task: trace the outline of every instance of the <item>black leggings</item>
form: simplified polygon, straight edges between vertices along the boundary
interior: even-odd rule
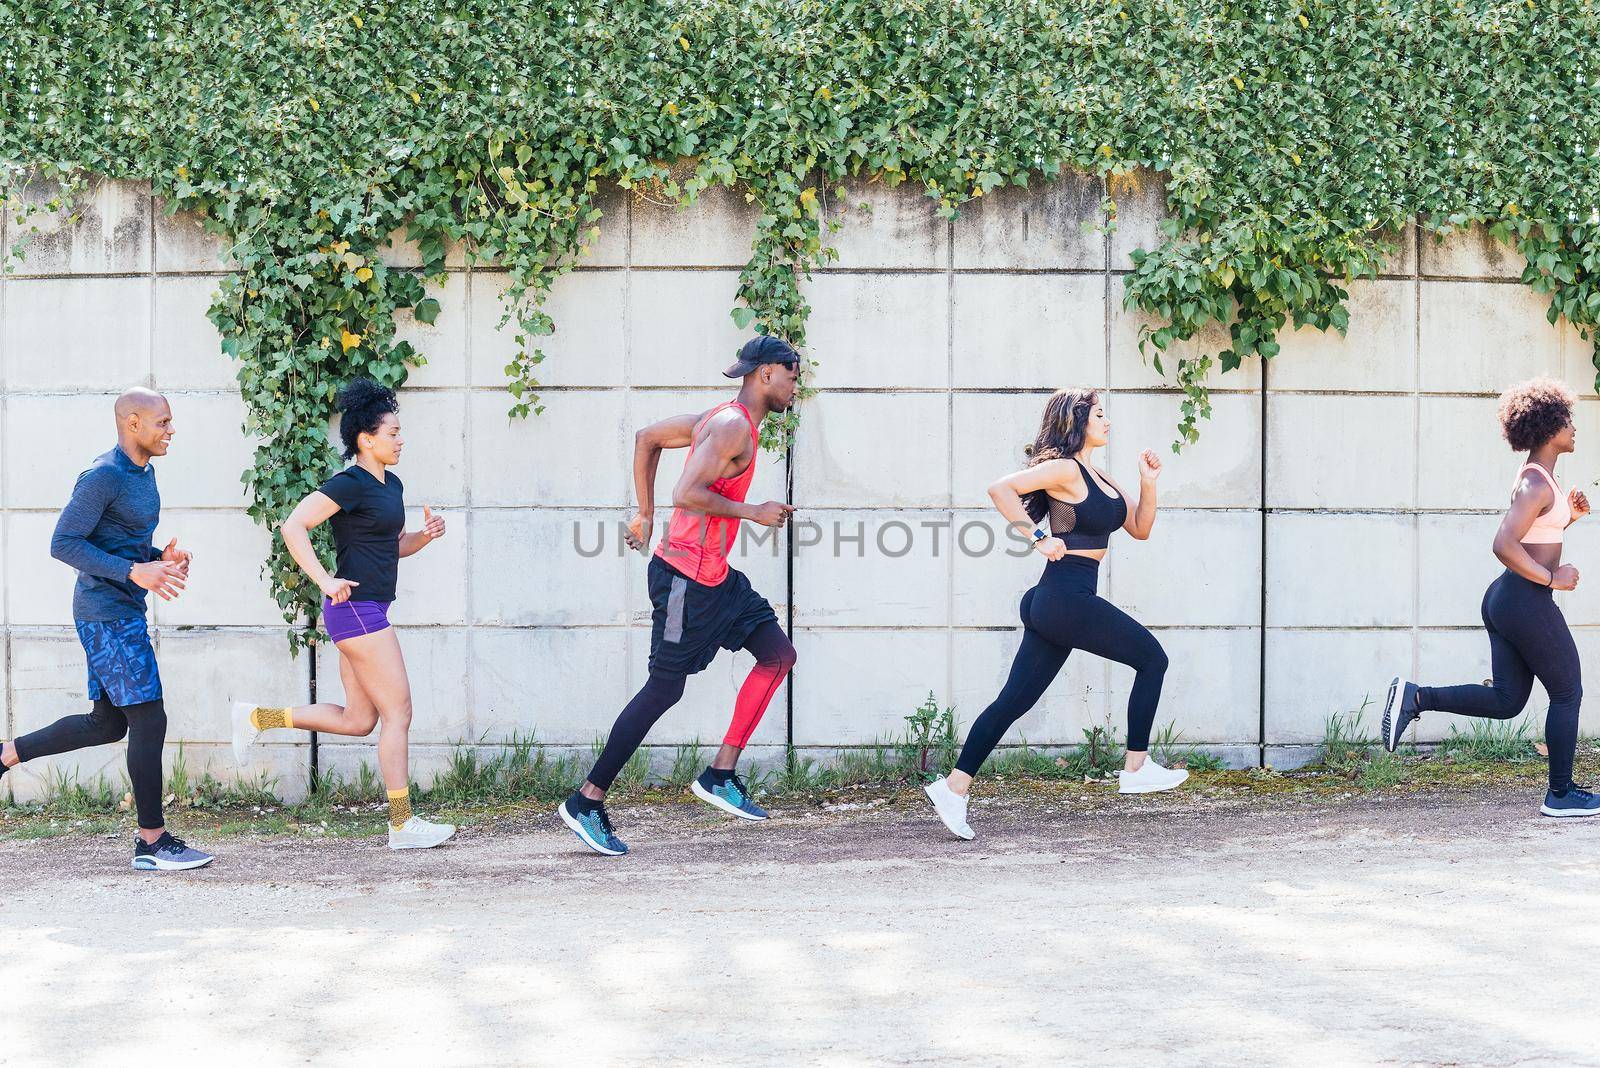
[[[1420,687],[1417,693],[1418,709],[1500,720],[1515,718],[1527,704],[1535,677],[1544,685],[1550,699],[1544,735],[1549,752],[1549,783],[1552,790],[1563,791],[1571,785],[1582,693],[1581,667],[1574,640],[1550,589],[1507,570],[1490,584],[1483,599],[1481,613],[1490,641],[1493,685],[1470,684],[1444,687]]]
[[[161,699],[120,708],[104,697],[94,702],[91,713],[64,717],[41,729],[11,740],[14,751],[20,762],[115,742],[127,737],[127,765],[140,829],[155,830],[164,826],[162,807],[162,754],[167,726],[164,704]]]
[[[638,748],[656,721],[683,696],[686,676],[675,674],[653,674],[619,715],[597,760],[586,781],[602,790],[609,790],[616,776]],[[742,647],[756,656],[757,664],[751,673],[766,680],[781,679],[795,663],[796,654],[793,646],[777,622],[769,620],[757,626]],[[735,709],[735,719],[752,716],[759,718],[776,685],[761,687],[766,700],[749,699],[743,690]],[[755,724],[750,723],[739,734],[746,739]]]
[[[1136,678],[1129,698],[1127,748],[1134,752],[1146,751],[1168,660],[1158,640],[1143,626],[1109,602],[1097,596],[1098,562],[1088,557],[1067,556],[1048,564],[1039,583],[1025,594],[1020,605],[1024,634],[1007,681],[999,695],[973,723],[955,768],[974,776],[1009,728],[1036,704],[1075,648],[1134,667]]]

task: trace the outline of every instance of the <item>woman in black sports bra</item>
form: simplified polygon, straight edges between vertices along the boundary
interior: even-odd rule
[[[1097,594],[1098,564],[1106,553],[1110,534],[1119,527],[1142,541],[1150,536],[1157,506],[1155,485],[1162,463],[1152,450],[1139,454],[1139,499],[1131,512],[1119,485],[1087,462],[1093,451],[1107,443],[1110,425],[1095,389],[1058,390],[1047,404],[1039,433],[1028,451],[1029,466],[994,483],[988,491],[998,510],[1048,561],[1040,581],[1021,598],[1023,637],[1004,688],[973,724],[955,768],[947,777],[924,788],[946,826],[960,838],[974,837],[966,821],[967,794],[973,777],[1009,728],[1035,705],[1075,648],[1134,667],[1137,676],[1129,698],[1126,768],[1120,774],[1121,793],[1145,793],[1175,788],[1187,778],[1187,772],[1164,768],[1148,757],[1148,741],[1168,660],[1158,641],[1147,629]]]

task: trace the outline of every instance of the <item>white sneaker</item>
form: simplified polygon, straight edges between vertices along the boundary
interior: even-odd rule
[[[248,751],[262,732],[253,725],[252,715],[256,705],[244,702],[235,702],[231,708],[232,748],[237,765],[243,767],[248,763]]]
[[[948,786],[945,779],[941,778],[933,783],[925,784],[923,789],[947,829],[956,837],[966,840],[972,840],[975,836],[967,821],[968,798],[956,794]]]
[[[1158,792],[1173,789],[1187,780],[1189,774],[1188,770],[1169,769],[1160,765],[1152,758],[1147,757],[1144,764],[1135,772],[1119,771],[1119,792],[1123,794],[1136,794]]]
[[[391,825],[389,829],[389,848],[396,850],[403,849],[415,849],[436,847],[452,837],[456,829],[453,825],[432,823],[413,815],[403,826],[397,829]]]

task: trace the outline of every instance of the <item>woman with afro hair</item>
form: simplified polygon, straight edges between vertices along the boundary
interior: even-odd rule
[[[1586,495],[1577,489],[1564,493],[1554,475],[1557,458],[1575,448],[1574,395],[1564,384],[1540,377],[1513,387],[1502,396],[1499,415],[1503,433],[1513,451],[1528,453],[1513,484],[1510,504],[1491,546],[1506,570],[1489,585],[1480,607],[1491,650],[1493,685],[1419,686],[1397,675],[1390,684],[1382,718],[1383,744],[1392,752],[1404,730],[1426,710],[1507,721],[1522,712],[1537,677],[1551,699],[1544,732],[1549,753],[1549,788],[1540,812],[1551,817],[1600,816],[1600,796],[1573,785],[1572,774],[1582,692],[1580,663],[1573,637],[1551,591],[1575,589],[1580,577],[1576,567],[1561,562],[1564,529],[1590,511]]]
[[[292,728],[365,738],[382,722],[377,759],[389,802],[389,845],[394,849],[435,847],[452,836],[455,827],[426,821],[412,814],[409,795],[408,738],[412,704],[407,671],[395,633],[386,615],[394,598],[399,558],[410,556],[445,534],[445,521],[424,507],[422,529],[406,532],[402,482],[392,471],[404,448],[394,391],[367,379],[350,382],[337,397],[344,459],[355,461],[301,501],[280,528],[287,550],[321,591],[323,626],[337,649],[346,705],[327,703],[288,708],[239,703],[233,708],[233,742],[236,759],[243,765],[250,745],[263,729]],[[328,574],[314,549],[309,531],[326,521],[331,525],[337,561],[335,574]]]

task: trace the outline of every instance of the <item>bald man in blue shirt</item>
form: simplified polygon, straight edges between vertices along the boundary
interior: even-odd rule
[[[0,775],[22,761],[127,740],[127,764],[139,824],[132,867],[138,870],[181,870],[206,866],[215,858],[184,843],[166,831],[162,810],[162,754],[167,724],[160,676],[146,621],[147,590],[168,601],[179,595],[186,583],[192,556],[172,539],[164,549],[152,542],[161,507],[151,458],[166,455],[173,433],[172,408],[160,393],[137,387],[124,393],[114,402],[118,446],[98,457],[78,478],[69,501],[59,517],[51,543],[51,555],[79,571],[73,598],[74,621],[88,664],[87,693],[94,706],[89,714],[65,717],[44,728],[0,745]]]

